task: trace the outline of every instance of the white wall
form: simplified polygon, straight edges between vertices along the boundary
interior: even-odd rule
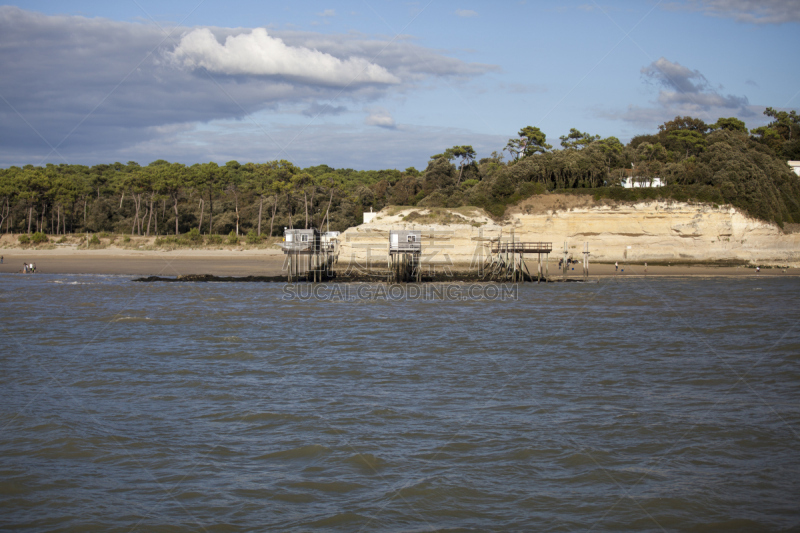
[[[652,178],[638,178],[628,177],[621,181],[622,187],[627,188],[637,188],[656,187],[660,187],[665,185],[665,184],[660,177]]]

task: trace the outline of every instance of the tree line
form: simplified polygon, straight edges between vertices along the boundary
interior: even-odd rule
[[[65,164],[0,168],[0,231],[15,233],[41,232],[51,234],[112,232],[136,235],[178,235],[194,230],[202,234],[254,234],[259,237],[281,235],[283,227],[321,227],[341,231],[360,222],[363,211],[391,205],[430,207],[480,206],[499,218],[508,206],[530,196],[551,191],[578,192],[623,200],[654,198],[701,201],[735,205],[755,217],[780,224],[800,222],[800,182],[786,164],[786,159],[800,159],[800,116],[768,108],[764,114],[774,119],[769,125],[748,131],[744,123],[736,118],[721,118],[713,125],[691,117],[678,117],[661,125],[655,133],[635,136],[626,146],[614,137],[603,138],[574,128],[560,139],[560,148],[555,150],[539,127],[525,126],[502,150],[480,160],[471,145],[455,146],[431,157],[424,171],[334,169],[326,165],[300,168],[285,160],[256,163],[196,164],[191,166],[159,160],[142,167],[134,162],[89,166]],[[659,176],[668,185],[657,189],[623,189],[618,185],[627,177],[646,181]]]

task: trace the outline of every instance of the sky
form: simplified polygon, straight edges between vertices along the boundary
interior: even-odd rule
[[[766,124],[765,107],[800,110],[800,70],[795,59],[800,46],[800,4],[797,0],[559,1],[442,1],[397,2],[385,0],[280,2],[248,0],[118,0],[31,0],[0,6],[0,167],[67,163],[88,165],[134,161],[144,165],[158,159],[187,164],[288,160],[301,167],[324,164],[357,170],[425,168],[430,156],[456,145],[473,145],[479,159],[500,151],[524,126],[539,126],[555,149],[571,128],[625,142],[677,116],[691,115],[712,123],[720,117],[737,117],[753,128]]]

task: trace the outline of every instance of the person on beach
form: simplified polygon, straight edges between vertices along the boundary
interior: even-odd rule
[[[618,262],[615,262],[615,272],[618,271]]]
[[[757,266],[756,268],[756,272],[757,274],[760,273],[760,267]]]
[[[647,264],[645,261],[644,266],[644,271],[646,275],[647,272]]]
[[[28,265],[27,263],[23,263],[23,273],[28,273]]]

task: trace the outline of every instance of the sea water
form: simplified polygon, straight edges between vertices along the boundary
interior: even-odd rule
[[[312,290],[308,285],[233,283],[134,283],[128,277],[36,275],[0,275],[0,392],[0,528],[43,531],[527,531],[624,530],[765,531],[797,529],[800,518],[800,278],[654,278],[577,283],[526,284],[493,291],[457,283],[431,293],[359,284]]]

